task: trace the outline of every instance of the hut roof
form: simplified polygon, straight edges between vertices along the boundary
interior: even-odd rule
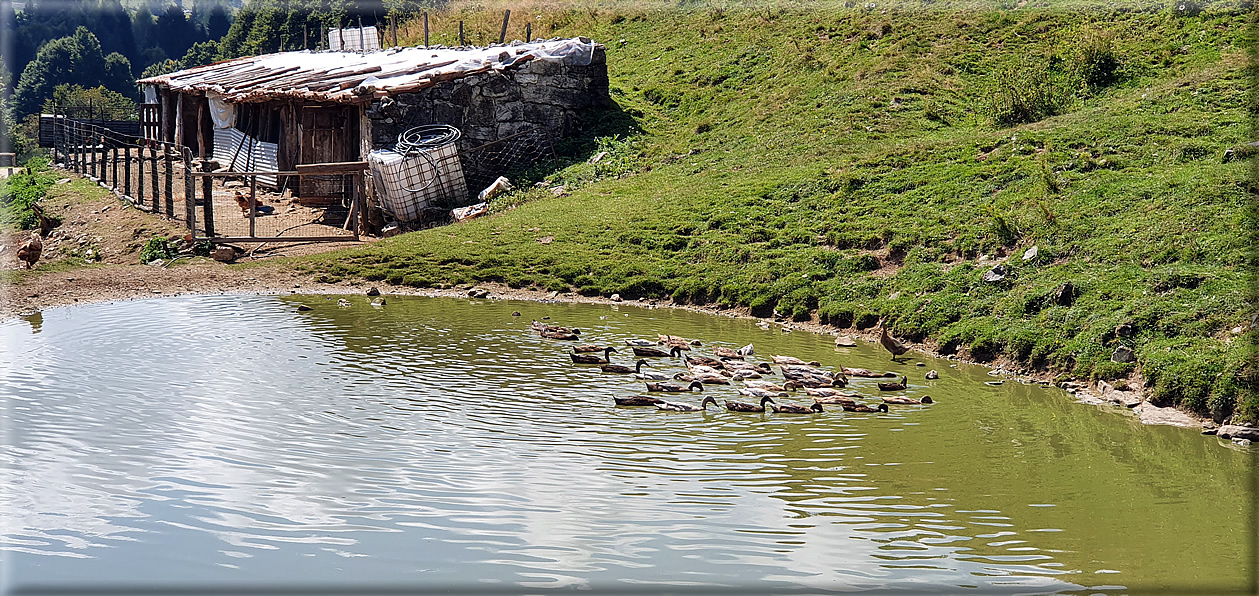
[[[183,92],[207,92],[217,94],[228,102],[245,103],[290,98],[324,102],[352,103],[399,93],[413,92],[443,81],[456,79],[483,72],[518,67],[532,60],[555,60],[575,64],[589,64],[596,44],[587,38],[580,37],[477,48],[393,48],[365,53],[297,51],[238,58],[139,80],[137,84],[148,84]]]

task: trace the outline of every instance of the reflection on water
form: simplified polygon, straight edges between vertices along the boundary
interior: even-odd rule
[[[200,297],[49,310],[40,322],[0,323],[7,437],[2,454],[6,502],[3,542],[9,586],[292,586],[296,585],[644,588],[679,586],[901,591],[976,588],[1015,593],[1067,590],[1241,589],[1247,580],[1247,477],[1251,455],[1182,429],[1143,427],[1130,418],[1072,403],[1061,392],[1013,383],[991,388],[982,369],[938,361],[893,363],[874,345],[835,349],[827,337],[762,331],[749,322],[668,310],[392,297],[383,309],[356,298],[349,309],[323,297]],[[623,346],[623,339],[666,333],[701,339],[705,347],[756,345],[756,360],[783,353],[836,366],[890,369],[910,376],[909,396],[933,395],[933,406],[894,406],[889,414],[824,413],[816,416],[666,412],[612,406],[611,396],[640,393],[641,383],[568,362],[568,343],[543,339],[527,330],[531,318],[582,328],[583,342]],[[852,387],[876,401],[875,379],[854,379]],[[681,370],[677,358],[652,359],[657,372]],[[741,399],[731,387],[708,386],[718,400]],[[624,348],[612,360],[630,365],[636,359]],[[922,380],[930,367],[942,371],[939,381]]]

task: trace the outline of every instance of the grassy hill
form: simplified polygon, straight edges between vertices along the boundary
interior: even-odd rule
[[[1248,15],[1237,6],[1182,3],[1168,8],[1066,9],[1003,1],[989,8],[730,7],[511,8],[514,23],[532,22],[535,37],[586,35],[606,44],[615,109],[590,120],[587,137],[564,146],[570,165],[546,178],[550,186],[566,185],[563,197],[533,185],[497,201],[491,218],[405,235],[308,263],[330,279],[353,278],[421,287],[499,281],[513,286],[717,304],[866,329],[885,316],[895,334],[980,360],[1003,358],[1085,379],[1120,378],[1140,369],[1159,402],[1237,420],[1259,420],[1247,259],[1254,240],[1252,165],[1247,63]],[[452,35],[458,19],[501,23],[501,13],[454,6],[433,17],[435,44]],[[1135,350],[1135,364],[1110,361],[1121,343]],[[999,261],[1008,269],[998,283],[981,279]],[[609,154],[593,165],[586,158],[602,150]],[[1021,258],[1034,245],[1037,258]]]

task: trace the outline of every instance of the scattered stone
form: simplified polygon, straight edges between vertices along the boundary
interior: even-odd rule
[[[591,158],[589,163],[593,164],[597,163],[609,154],[607,151],[601,151]]]
[[[890,295],[888,299],[891,300],[895,300],[899,298],[901,294],[900,292],[895,292]]]
[[[932,370],[927,373],[925,378],[929,380],[934,380],[939,378],[939,375],[937,371],[933,370]]]
[[[472,298],[478,299],[485,298],[489,295],[489,291],[481,288],[473,288],[467,291],[467,295]]]
[[[838,347],[854,347],[858,344],[849,336],[838,336],[835,341],[835,345]]]
[[[235,249],[231,247],[220,247],[215,249],[211,252],[211,256],[214,260],[225,263],[229,263],[235,260],[237,254]]]
[[[622,302],[623,300],[619,293],[618,293],[611,295],[610,300],[614,302]]]
[[[1036,259],[1038,255],[1038,246],[1033,246],[1023,253],[1022,261],[1028,261]]]
[[[234,188],[242,188],[246,185],[239,181],[228,181],[223,184],[223,188],[227,189]]]
[[[921,362],[916,362],[916,364],[915,366],[921,367],[925,367],[926,365],[925,363]]]
[[[296,309],[300,312],[304,312],[313,310],[313,308],[307,305],[299,305]]]
[[[347,308],[352,306],[351,302],[345,299],[338,299],[337,303],[338,307]]]
[[[1111,362],[1124,363],[1130,363],[1135,361],[1135,354],[1133,350],[1126,346],[1118,346],[1114,351],[1111,358]]]
[[[991,381],[985,382],[985,385],[994,386],[999,386],[1003,384],[1005,380],[999,380],[995,381]]]
[[[699,340],[695,339],[690,341],[690,345],[698,347],[702,346],[701,342]]]
[[[69,178],[64,178],[56,181],[56,184],[59,185],[65,184],[70,182],[72,180]]]
[[[521,316],[521,313],[518,311],[513,311],[510,316],[517,317]]]
[[[554,240],[554,236],[546,236],[544,237],[537,238],[537,242],[541,244],[551,244]]]
[[[1238,438],[1234,438],[1232,441],[1233,443],[1243,447],[1247,447],[1253,442],[1248,439]]]
[[[567,190],[566,185],[560,185],[549,189],[554,196],[559,197],[565,195]]]
[[[375,296],[380,296],[381,292],[377,287],[373,286],[367,290],[366,295],[374,297]]]
[[[1130,323],[1123,323],[1115,327],[1114,332],[1116,336],[1125,338],[1130,337],[1134,334],[1134,326]]]
[[[1254,440],[1259,440],[1259,428],[1232,424],[1219,427],[1217,431],[1217,435],[1223,438]]]
[[[559,293],[558,291],[553,291],[548,294],[548,298],[550,299],[554,299],[558,297]],[[544,319],[546,318],[550,318],[548,317],[544,317]]]
[[[995,283],[1004,280],[1007,274],[1007,269],[1004,264],[998,264],[983,275],[983,281],[990,283]]]
[[[1169,425],[1187,428],[1194,428],[1200,426],[1199,422],[1194,418],[1172,407],[1161,408],[1144,401],[1133,410],[1138,415],[1142,423],[1154,425]]]

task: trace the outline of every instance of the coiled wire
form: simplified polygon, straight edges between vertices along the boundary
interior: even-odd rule
[[[455,142],[461,137],[461,133],[457,128],[447,125],[428,125],[411,128],[401,133],[393,151],[403,156],[404,160],[417,156],[421,157],[427,161],[433,175],[423,186],[416,188],[402,187],[408,192],[416,193],[424,191],[434,184],[440,175],[437,162],[429,155],[429,150],[444,146]]]

